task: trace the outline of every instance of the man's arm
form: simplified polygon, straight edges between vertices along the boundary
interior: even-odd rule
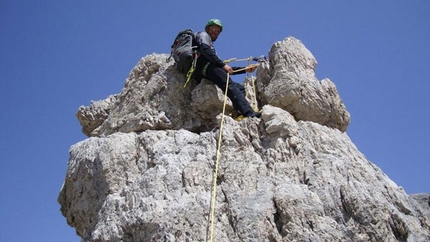
[[[209,35],[205,32],[199,32],[196,37],[197,43],[199,45],[200,53],[201,54],[212,63],[221,68],[225,66],[225,64],[217,55],[213,47],[212,46],[212,41]]]
[[[233,74],[242,74],[246,73],[246,69],[245,71],[244,67],[234,67],[233,65],[232,70],[233,68]]]
[[[257,69],[258,65],[256,64],[251,64],[244,67],[232,67],[233,71],[233,74],[243,74],[247,72],[253,72]]]

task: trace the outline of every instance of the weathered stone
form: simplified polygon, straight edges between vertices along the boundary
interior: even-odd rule
[[[209,123],[214,124],[214,118],[219,114],[222,109],[223,104],[224,100],[224,90],[221,90],[214,85],[209,81],[203,79],[201,83],[195,87],[191,93],[192,97],[192,101],[191,106],[205,122]],[[226,108],[226,113],[229,114],[235,111],[234,109],[230,100],[231,99],[227,99]]]
[[[198,84],[190,83],[183,89],[184,77],[178,74],[170,63],[165,62],[166,55],[153,54],[142,59],[132,71],[121,93],[79,109],[77,116],[86,134],[93,136],[72,146],[65,181],[58,198],[62,213],[84,241],[207,241],[209,232],[213,184],[217,157],[219,153],[214,214],[214,241],[430,241],[429,209],[420,197],[409,196],[361,153],[344,132],[349,122],[349,116],[333,84],[328,81],[319,82],[312,76],[316,61],[298,40],[290,38],[273,45],[269,63],[261,63],[257,80],[248,78],[244,84],[249,93],[248,98],[263,104],[261,118],[248,118],[237,122],[230,102],[227,106],[227,114],[221,127],[223,99],[223,91],[206,81]],[[223,129],[221,146],[217,149],[220,127]],[[290,87],[286,94],[285,79]],[[258,93],[252,92],[255,86]]]
[[[82,130],[85,135],[90,136],[92,132],[102,124],[108,117],[111,110],[114,106],[116,99],[116,95],[112,95],[104,100],[92,101],[91,105],[86,107],[84,106],[79,107],[78,111],[77,111],[76,115],[82,127]]]
[[[378,168],[365,159],[346,135],[335,129],[331,129],[312,122],[295,122],[288,113],[278,108],[265,106],[261,119],[248,119],[238,122],[226,117],[219,168],[216,207],[215,241],[248,241],[333,240],[354,241],[409,240],[414,241],[429,238],[429,223],[420,206]],[[59,200],[62,205],[62,212],[86,241],[147,241],[158,237],[163,241],[202,241],[206,240],[216,145],[217,131],[197,134],[186,130],[147,131],[140,133],[117,133],[103,138],[91,138],[72,146],[68,172]]]
[[[207,131],[213,129],[215,116],[222,111],[224,96],[223,91],[205,81],[199,84],[190,81],[184,89],[185,77],[177,72],[171,62],[165,62],[169,55],[163,54],[152,54],[141,59],[130,73],[121,92],[104,100],[94,102],[88,107],[80,106],[77,116],[83,128],[84,133],[89,136],[100,136],[107,135],[117,132],[138,132],[149,129],[155,130],[170,129],[185,129],[195,132]],[[311,121],[341,130],[346,131],[350,118],[334,84],[327,78],[320,82],[315,78],[314,71],[317,62],[312,55],[303,45],[300,41],[290,37],[274,44],[269,54],[269,62],[260,63],[257,79],[253,78],[246,78],[244,84],[247,91],[246,95],[253,108],[257,110],[263,105],[268,104],[279,107],[288,111],[298,120]],[[226,114],[235,116],[236,112],[228,100]]]
[[[430,221],[430,194],[420,193],[422,194],[412,194],[411,197],[415,199],[421,207],[426,215],[429,221]]]
[[[272,47],[269,53],[269,58],[270,62],[262,65],[257,77],[258,82],[257,89],[260,95],[263,104],[268,104],[282,108],[289,112],[298,120],[311,121],[335,128],[345,132],[350,121],[350,116],[343,103],[338,93],[335,85],[327,78],[321,81],[316,78],[314,72],[317,62],[309,50],[298,40],[292,37],[288,37],[284,41],[276,42]]]

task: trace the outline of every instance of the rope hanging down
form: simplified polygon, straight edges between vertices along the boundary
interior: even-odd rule
[[[227,101],[227,95],[229,80],[229,73],[227,73],[226,87],[225,91],[222,115],[219,133],[217,148],[217,153],[216,158],[214,175],[213,180],[212,196],[211,203],[210,224],[210,241],[213,242],[214,222],[215,203],[216,197],[217,182],[218,170],[220,155],[222,153],[220,153],[222,138],[223,127],[225,114],[225,109]]]
[[[224,99],[222,113],[221,121],[220,125],[218,141],[217,146],[217,152],[215,164],[215,169],[213,179],[213,183],[211,203],[210,222],[210,241],[213,242],[214,236],[213,238],[214,232],[215,206],[216,198],[217,180],[219,163],[221,152],[220,153],[221,148],[222,136],[224,122],[226,105],[227,101],[227,95],[230,76],[229,72],[228,74],[227,72],[226,86],[224,94]],[[250,67],[247,67],[233,71],[234,72],[239,72],[247,69]]]

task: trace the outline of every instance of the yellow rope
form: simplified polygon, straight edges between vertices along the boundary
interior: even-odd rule
[[[255,80],[252,76],[252,86],[254,95],[253,102],[253,107],[254,111],[258,111],[258,107],[257,96],[255,84]]]
[[[252,56],[250,57],[241,59],[233,58],[228,59],[223,61],[225,63],[229,63],[233,61],[243,61],[247,60],[249,63],[250,59],[251,61],[253,57]]]
[[[213,242],[214,222],[215,203],[216,199],[217,178],[219,161],[220,157],[220,153],[222,138],[223,127],[225,114],[225,109],[227,101],[227,95],[229,80],[229,73],[227,73],[227,77],[226,84],[224,99],[222,115],[219,133],[218,142],[216,161],[215,166],[215,170],[213,180],[212,199],[211,204],[210,225],[210,241]]]
[[[193,73],[194,73],[195,68],[196,67],[192,66],[189,71],[188,71],[186,75],[187,79],[184,85],[183,84],[184,89],[188,83],[189,82],[191,78]]]
[[[183,87],[185,88],[188,83],[190,80],[195,70],[197,59],[198,56],[196,52],[194,52],[193,55],[195,55],[190,69],[187,73],[186,75],[187,79]]]
[[[222,136],[224,122],[226,105],[227,101],[227,96],[229,81],[230,77],[228,72],[227,77],[225,90],[223,106],[221,122],[220,126],[219,133],[217,148],[217,154],[216,158],[214,175],[213,180],[212,196],[211,203],[210,224],[210,241],[213,242],[214,224],[214,218],[216,197],[217,181],[219,163],[221,152],[220,153],[221,148]],[[247,69],[246,67],[244,68],[233,71],[234,72],[238,72]]]

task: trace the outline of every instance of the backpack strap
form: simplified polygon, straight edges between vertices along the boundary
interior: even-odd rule
[[[185,88],[188,83],[190,80],[195,70],[197,60],[199,56],[199,52],[197,50],[197,46],[193,46],[193,61],[191,67],[186,76],[187,76],[187,79],[183,87]]]

